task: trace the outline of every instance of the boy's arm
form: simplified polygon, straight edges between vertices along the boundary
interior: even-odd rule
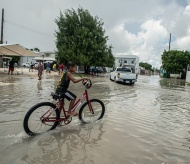
[[[72,75],[71,73],[67,73],[67,77],[74,83],[77,83],[85,79],[87,78],[85,78],[75,79]]]

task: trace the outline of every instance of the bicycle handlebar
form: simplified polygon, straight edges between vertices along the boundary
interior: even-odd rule
[[[83,80],[82,83],[86,88],[87,89],[91,88],[92,84],[91,80],[86,78],[86,79]],[[75,73],[81,77],[82,78],[83,78],[80,74],[75,72]]]

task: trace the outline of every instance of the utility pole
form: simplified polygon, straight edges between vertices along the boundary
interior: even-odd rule
[[[171,34],[170,32],[169,45],[169,47],[168,56],[170,52],[171,39]],[[165,76],[166,78],[170,78],[170,71],[169,73],[166,69],[166,75]]]
[[[4,9],[2,9],[2,15],[1,28],[1,37],[0,44],[3,44],[3,32],[4,18]]]
[[[171,34],[170,32],[169,44],[169,51],[170,51],[171,39]]]

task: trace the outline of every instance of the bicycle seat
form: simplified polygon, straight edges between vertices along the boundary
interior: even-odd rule
[[[52,92],[51,94],[52,98],[56,100],[59,99],[59,100],[65,97],[64,96],[64,95],[59,94]]]

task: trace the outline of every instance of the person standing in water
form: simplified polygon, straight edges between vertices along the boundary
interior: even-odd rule
[[[41,61],[40,60],[38,67],[38,75],[39,79],[37,80],[41,80],[42,79],[43,65]]]

